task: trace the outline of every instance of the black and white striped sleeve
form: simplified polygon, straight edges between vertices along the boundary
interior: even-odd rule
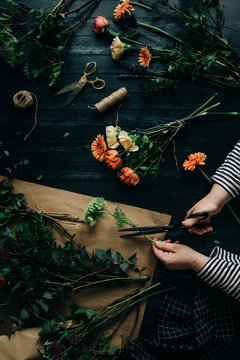
[[[210,255],[210,259],[205,265],[197,274],[199,277],[212,287],[216,287],[220,289],[240,302],[240,257],[221,248],[215,247]]]
[[[239,195],[240,189],[240,140],[235,146],[232,151],[228,154],[223,164],[217,169],[215,173],[212,177],[212,180],[216,183],[222,186],[233,198]]]

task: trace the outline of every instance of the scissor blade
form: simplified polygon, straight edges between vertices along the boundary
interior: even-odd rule
[[[77,83],[76,87],[75,88],[70,95],[64,104],[64,106],[67,106],[72,102],[82,89],[83,87]]]
[[[166,228],[165,230],[163,229],[156,229],[154,230],[149,230],[138,232],[128,234],[120,235],[120,237],[131,237],[143,235],[143,233],[147,235],[148,234],[154,234],[161,233],[166,231]]]
[[[118,230],[119,232],[128,231],[143,231],[143,232],[147,230],[147,231],[150,230],[163,230],[175,227],[176,226],[171,225],[167,225],[165,226],[147,226],[143,227],[129,228],[120,229]]]
[[[182,225],[178,224],[174,225],[164,226],[155,227],[155,229],[150,227],[150,229],[145,227],[145,230],[133,232],[129,234],[120,235],[120,237],[131,237],[136,236],[143,235],[143,233],[147,235],[151,234],[155,234],[164,232],[169,231],[174,231],[187,230],[191,228],[198,228],[200,229],[206,227],[206,225],[211,226],[213,225],[211,223],[205,224],[207,223],[198,223],[190,227],[186,227]],[[141,229],[142,228],[137,228],[137,230]],[[124,229],[126,231],[130,229]]]
[[[78,82],[76,81],[66,86],[57,92],[55,95],[56,96],[66,93],[73,90],[76,86]]]

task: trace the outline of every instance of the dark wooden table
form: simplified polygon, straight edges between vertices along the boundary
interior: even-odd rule
[[[115,125],[117,105],[101,115],[87,108],[121,87],[126,87],[129,93],[129,97],[119,113],[119,124],[122,129],[129,130],[136,128],[145,128],[163,122],[178,119],[195,109],[217,91],[220,104],[219,111],[240,111],[239,94],[198,84],[185,84],[178,87],[177,92],[178,105],[164,92],[147,99],[141,91],[140,83],[134,80],[120,80],[117,75],[128,72],[112,60],[109,50],[110,40],[93,33],[93,19],[99,15],[105,16],[111,21],[113,11],[118,1],[102,0],[86,23],[79,27],[68,49],[62,77],[55,88],[49,88],[45,77],[28,81],[19,70],[15,70],[9,67],[1,60],[0,64],[1,94],[1,108],[0,137],[7,149],[19,157],[28,159],[31,163],[16,174],[17,178],[88,195],[96,196],[173,215],[173,220],[184,218],[186,211],[209,191],[209,183],[198,173],[183,173],[182,164],[189,154],[198,151],[206,153],[208,157],[205,170],[210,176],[220,164],[239,139],[240,127],[240,118],[225,116],[201,118],[191,123],[190,127],[182,130],[176,140],[176,155],[180,165],[177,171],[171,146],[166,153],[165,162],[161,165],[156,184],[144,179],[133,189],[120,182],[115,173],[96,161],[91,155],[90,146],[97,134],[104,134],[106,125]],[[179,240],[207,254],[217,242],[223,247],[233,252],[240,252],[239,226],[225,208],[214,221],[216,231],[201,237],[193,236],[183,233],[178,236]],[[55,98],[54,93],[65,85],[78,79],[88,61],[96,61],[98,65],[97,75],[106,80],[106,88],[100,92],[94,91],[90,86],[86,87],[70,107],[62,108],[66,96]],[[39,100],[38,125],[29,138],[23,142],[24,136],[32,126],[34,113],[33,109],[26,113],[20,113],[13,107],[12,98],[13,94],[23,89],[34,92]],[[226,24],[239,31],[239,17],[240,5],[239,0],[223,1],[226,5]],[[183,281],[187,290],[182,291],[182,284],[178,290],[180,296],[187,299],[195,279],[191,275],[190,280]],[[239,32],[226,30],[227,37],[231,37],[233,46],[240,49]],[[28,2],[34,6],[52,7],[57,1],[44,0],[40,2],[32,0]],[[149,23],[148,12],[136,7],[137,18]],[[179,278],[165,274],[165,281],[179,284]],[[240,215],[238,198],[231,202],[233,207]],[[161,26],[166,30],[173,31],[173,26],[165,21]],[[151,325],[146,318],[142,325],[147,327]],[[66,132],[73,134],[69,139],[63,137]],[[42,180],[36,180],[42,174]]]

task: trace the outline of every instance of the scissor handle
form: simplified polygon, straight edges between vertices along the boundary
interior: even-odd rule
[[[97,76],[95,80],[88,80],[88,84],[89,82],[95,90],[100,90],[104,88],[105,86],[105,81],[103,79],[99,79]]]
[[[87,76],[91,75],[92,73],[96,71],[97,67],[97,63],[93,61],[92,61],[88,63],[87,63],[84,71],[84,75]]]
[[[207,212],[196,212],[198,213],[194,213],[189,216],[188,217],[187,219],[199,217],[203,217],[199,220],[204,220],[209,217],[209,213]]]

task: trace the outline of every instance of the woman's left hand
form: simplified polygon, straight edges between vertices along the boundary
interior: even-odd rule
[[[210,258],[194,250],[188,246],[181,244],[177,241],[174,243],[171,242],[171,240],[162,241],[158,241],[154,238],[155,242],[153,245],[153,250],[156,256],[163,264],[167,269],[173,270],[177,270],[190,269],[196,272],[200,271]]]

